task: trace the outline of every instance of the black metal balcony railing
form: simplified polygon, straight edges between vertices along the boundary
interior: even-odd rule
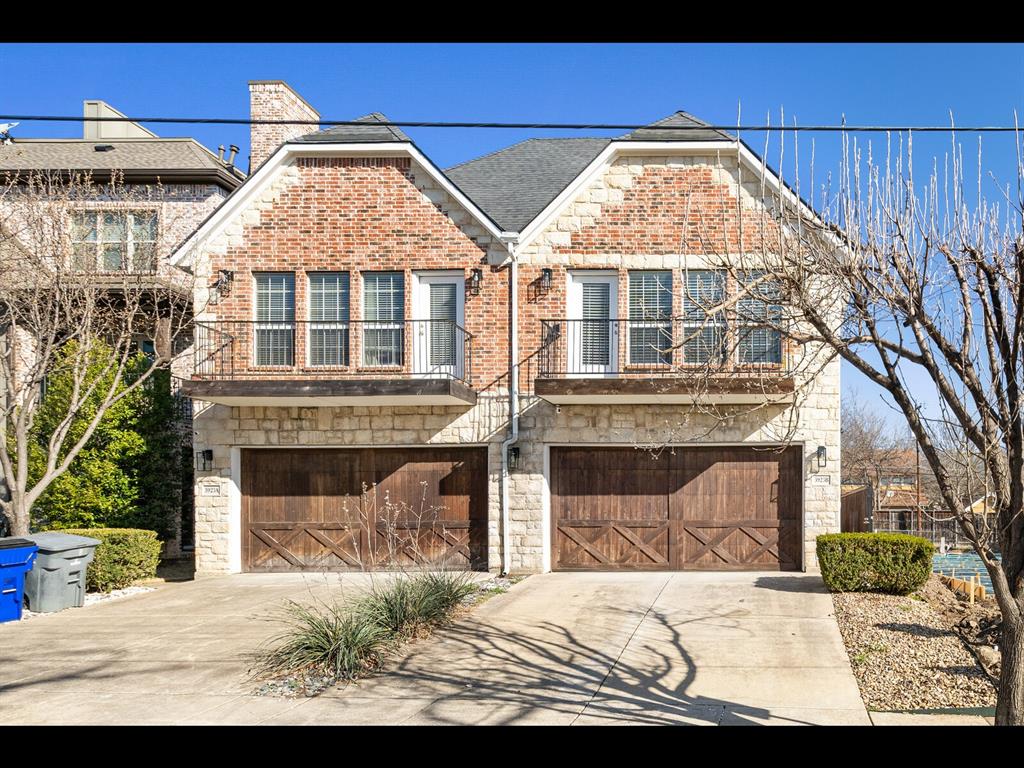
[[[620,319],[583,320],[579,319],[542,320],[538,368],[538,377],[641,375],[646,376],[692,376],[704,373],[744,377],[782,377],[791,373],[785,342],[779,329],[754,323],[736,324],[691,321],[680,317],[648,320]]]
[[[194,377],[200,379],[258,378],[285,376],[363,377],[382,378],[401,376],[454,379],[465,382],[470,380],[472,364],[472,335],[451,320],[360,321],[227,321],[197,322],[195,328]]]

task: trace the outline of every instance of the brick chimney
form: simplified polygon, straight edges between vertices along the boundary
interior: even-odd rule
[[[250,103],[250,119],[282,119],[319,120],[320,114],[287,84],[280,80],[249,81]],[[250,148],[249,173],[257,168],[285,141],[320,130],[318,125],[250,125]]]

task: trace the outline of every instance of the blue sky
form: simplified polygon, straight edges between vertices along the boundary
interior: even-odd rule
[[[347,119],[378,110],[397,120],[444,120],[645,123],[682,108],[713,123],[734,124],[741,104],[744,123],[778,122],[780,111],[804,124],[837,124],[845,114],[848,124],[948,124],[950,109],[961,124],[1012,124],[1014,109],[1024,115],[1024,44],[975,44],[363,44],[51,44],[7,44],[0,46],[0,114],[81,114],[81,100],[102,98],[129,115],[247,118],[249,79],[285,79],[328,119]],[[572,132],[412,129],[409,135],[443,168],[534,135],[582,135]],[[152,126],[156,133],[167,136],[192,135],[208,146],[237,143],[247,157],[249,132],[245,126]],[[984,138],[985,169],[1005,181],[1011,178],[1015,160],[1012,137],[989,135]],[[815,139],[816,181],[838,166],[839,136],[820,134]],[[931,158],[949,150],[949,135],[917,135],[915,164],[930,168]],[[80,136],[81,125],[36,123],[19,125],[15,137]],[[843,389],[859,388],[866,399],[878,397],[871,385],[846,365]],[[977,153],[976,138],[963,136],[965,157],[972,163]],[[759,154],[764,148],[764,135],[744,136]],[[801,159],[810,158],[810,136],[801,138]],[[768,163],[778,164],[778,143],[768,150]],[[927,380],[917,387],[927,408]],[[792,180],[794,173],[788,160],[782,172]],[[801,171],[805,194],[809,171]],[[994,193],[994,184],[986,179],[985,190]]]

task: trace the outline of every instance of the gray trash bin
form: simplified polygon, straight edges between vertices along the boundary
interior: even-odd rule
[[[86,589],[86,568],[94,557],[95,549],[101,542],[94,538],[57,532],[47,532],[23,537],[36,544],[39,548],[34,568],[26,574],[25,595],[29,610],[36,612],[56,612],[66,608],[83,606]]]

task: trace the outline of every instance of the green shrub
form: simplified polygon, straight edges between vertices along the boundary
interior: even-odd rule
[[[388,631],[363,613],[336,604],[308,606],[289,600],[285,605],[283,619],[288,625],[285,631],[270,640],[255,656],[253,673],[258,677],[313,672],[351,679],[378,665],[389,639]]]
[[[832,592],[863,591],[905,595],[921,587],[927,580],[931,571],[934,546],[928,539],[902,534],[878,533],[838,533],[818,536],[816,544],[817,556],[825,586]]]
[[[181,452],[175,427],[175,407],[168,370],[156,370],[149,380],[107,409],[90,438],[65,472],[56,477],[32,508],[32,526],[35,531],[98,527],[154,529],[163,540],[173,537],[180,514],[181,481],[176,470]],[[33,426],[29,462],[30,481],[34,484],[46,473],[48,439],[68,416],[76,385],[72,360],[80,353],[76,342],[70,342],[59,351],[47,379],[46,391]],[[112,350],[106,344],[96,343],[91,350],[85,384],[97,386],[71,423],[61,458],[82,436],[114,382]],[[147,372],[153,363],[143,354],[132,357],[116,392],[122,394],[131,381]]]
[[[100,540],[101,544],[96,549],[94,558],[87,568],[87,591],[107,592],[130,586],[137,580],[155,576],[162,544],[154,531],[137,529],[85,528],[81,529],[66,529],[65,533],[87,536]]]

